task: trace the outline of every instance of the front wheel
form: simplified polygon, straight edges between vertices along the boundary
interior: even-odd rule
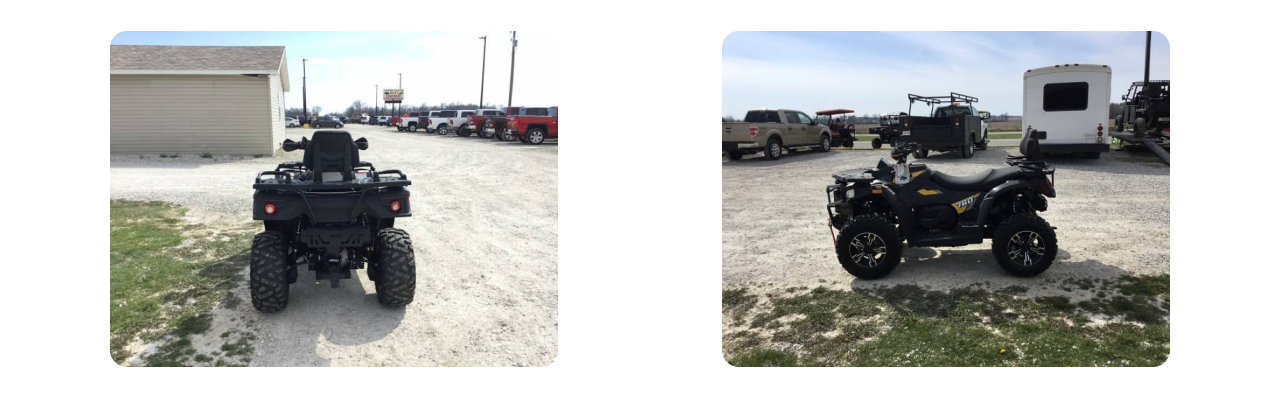
[[[516,136],[510,131],[505,130],[497,135],[500,141],[512,141],[516,139]]]
[[[831,140],[828,135],[824,135],[821,137],[820,150],[822,152],[829,152],[831,147]]]
[[[287,307],[289,295],[289,268],[292,264],[282,235],[278,232],[267,231],[257,234],[254,238],[250,255],[250,289],[253,306],[259,311],[266,312],[275,312],[283,310]]]
[[[917,159],[924,159],[928,157],[929,151],[928,149],[922,149],[924,148],[917,150],[915,153]]]
[[[871,144],[872,148],[878,150],[882,148],[883,143],[881,139],[879,138],[876,138],[872,139]]]
[[[877,279],[888,275],[901,261],[902,243],[895,227],[879,215],[867,214],[858,216],[841,228],[836,240],[837,257],[844,269],[853,276],[863,279]]]
[[[440,125],[436,127],[436,133],[439,135],[445,135],[448,133],[447,129],[447,125],[444,124],[440,124]]]
[[[468,125],[464,125],[459,128],[457,132],[457,135],[461,137],[468,137],[470,136],[472,132],[469,124]]]
[[[409,235],[402,230],[394,228],[387,228],[378,231],[374,246],[374,263],[369,270],[371,274],[370,279],[374,281],[376,293],[379,301],[382,305],[390,307],[402,307],[412,302],[414,298],[416,283],[416,267],[413,249]]]
[[[408,128],[410,132],[416,132],[417,128],[417,125],[415,124],[411,124]]]
[[[964,158],[972,158],[974,154],[974,139],[970,135],[963,145],[961,149],[961,156]]]
[[[990,142],[988,132],[984,130],[984,133],[981,141],[977,143],[976,148],[978,150],[985,150],[988,148],[989,140]]]
[[[1015,214],[1000,223],[994,234],[992,248],[993,254],[1002,268],[1011,274],[1021,277],[1030,277],[1043,273],[1050,265],[1056,256],[1057,248],[1055,231],[1045,220],[1034,214]]]

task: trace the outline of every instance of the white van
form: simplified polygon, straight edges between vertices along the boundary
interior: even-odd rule
[[[1067,64],[1031,69],[1024,73],[1024,102],[1022,132],[1026,132],[1028,128],[1046,132],[1046,140],[1040,140],[1041,151],[1045,153],[1082,153],[1086,158],[1097,159],[1101,153],[1109,151],[1110,137],[1106,127],[1109,121],[1111,70],[1107,65],[1082,64]]]

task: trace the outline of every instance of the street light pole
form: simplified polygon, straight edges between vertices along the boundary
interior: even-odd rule
[[[509,97],[507,107],[512,107],[512,102],[514,75],[515,53],[518,42],[516,38],[516,32],[512,30],[511,35],[512,49],[511,62],[511,66],[509,88]]]
[[[377,119],[379,115],[379,111],[378,94],[379,92],[378,85],[375,84],[375,113],[374,118],[371,122],[376,125],[377,123]]]
[[[308,112],[306,100],[306,69],[305,67],[307,59],[302,59],[303,63],[304,70],[303,83],[303,109],[304,113],[303,117],[303,121],[300,121],[300,123],[306,123],[310,120],[307,118]]]
[[[485,66],[487,55],[487,35],[478,37],[483,40],[482,55],[482,74],[481,85],[480,100],[479,107],[484,109],[483,98],[484,90]]]

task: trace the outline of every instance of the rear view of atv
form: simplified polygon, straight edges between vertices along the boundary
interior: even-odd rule
[[[359,161],[359,151],[369,148],[366,139],[353,140],[347,131],[317,131],[310,140],[302,138],[300,142],[285,140],[284,151],[304,150],[303,162],[282,163],[273,171],[261,172],[255,179],[254,190],[253,219],[263,221],[265,230],[254,238],[250,260],[250,288],[253,305],[258,311],[273,312],[285,309],[289,299],[289,285],[297,281],[299,265],[305,264],[318,280],[329,280],[331,287],[338,287],[340,279],[350,279],[352,270],[368,267],[367,277],[374,282],[378,299],[384,306],[399,307],[412,303],[415,291],[416,269],[413,249],[407,232],[394,228],[395,218],[411,217],[409,179],[399,170],[376,170],[371,163]]]
[[[1047,210],[1047,198],[1056,197],[1053,179],[1055,168],[1043,163],[1038,140],[1045,138],[1045,132],[1029,130],[1020,146],[1024,156],[1007,158],[1008,167],[994,169],[968,176],[951,176],[917,163],[907,163],[907,156],[919,150],[919,143],[901,142],[892,151],[893,161],[882,159],[876,168],[840,172],[833,175],[836,184],[827,186],[829,219],[838,259],[846,271],[858,278],[875,279],[888,275],[900,262],[904,243],[911,247],[939,247],[978,244],[987,239],[992,239],[992,253],[1002,268],[1013,275],[1024,277],[1035,276],[1046,270],[1056,257],[1057,245],[1055,230],[1036,213]]]

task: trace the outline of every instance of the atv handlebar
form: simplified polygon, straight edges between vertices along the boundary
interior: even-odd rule
[[[908,155],[919,150],[920,144],[913,142],[899,142],[893,149],[891,153],[891,158],[901,163],[905,162]]]

